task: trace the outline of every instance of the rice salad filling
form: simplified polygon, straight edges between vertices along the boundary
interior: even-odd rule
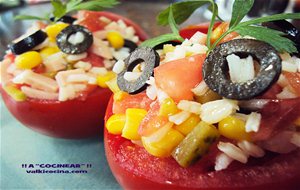
[[[208,156],[213,157],[216,171],[227,169],[233,162],[247,163],[250,158],[255,159],[263,157],[270,152],[281,154],[289,153],[299,148],[300,130],[300,116],[298,111],[283,113],[272,109],[277,109],[272,104],[285,100],[298,102],[294,106],[300,106],[299,102],[300,94],[299,90],[300,80],[300,57],[286,53],[279,54],[282,61],[282,69],[278,78],[270,88],[258,96],[244,100],[226,98],[210,89],[202,76],[201,65],[204,60],[208,49],[205,43],[207,35],[197,31],[190,39],[186,39],[179,45],[165,44],[162,49],[156,50],[159,57],[159,65],[154,69],[153,74],[146,82],[147,87],[143,91],[136,93],[130,93],[120,90],[114,91],[112,111],[113,115],[106,121],[106,127],[109,133],[119,135],[137,145],[145,148],[148,153],[156,157],[173,157],[181,167],[188,167],[202,157]],[[242,84],[255,79],[259,74],[259,65],[256,57],[249,55],[245,57],[232,53],[224,58],[228,66],[228,77],[236,84]],[[119,76],[125,72],[124,78],[129,83],[140,79],[145,74],[143,69],[147,69],[147,64],[145,60],[139,62],[132,71],[126,71],[128,65],[125,60],[119,60],[112,70]],[[281,114],[296,114],[289,126],[283,126],[279,129],[274,127],[270,119],[274,119],[274,123],[279,122],[274,118],[280,118]],[[240,40],[249,39],[235,34],[225,41]],[[266,125],[270,125],[266,133]],[[275,114],[272,118],[268,113]],[[183,90],[185,94],[181,96]]]
[[[24,35],[13,41],[10,50],[7,50],[6,55],[1,63],[1,82],[3,89],[17,101],[24,101],[28,98],[47,100],[52,100],[65,101],[79,98],[83,99],[96,88],[107,88],[107,84],[115,75],[111,70],[118,60],[124,60],[135,47],[141,42],[134,27],[127,25],[121,18],[115,21],[105,16],[99,16],[99,22],[94,21],[96,26],[100,22],[103,28],[92,31],[88,29],[86,18],[87,11],[79,11],[77,17],[73,23],[66,23],[59,21],[54,23],[48,24],[41,22],[36,22]],[[27,49],[23,48],[18,41],[22,43],[29,38],[41,40],[33,37],[38,32],[44,35],[42,42],[35,44],[33,48]]]

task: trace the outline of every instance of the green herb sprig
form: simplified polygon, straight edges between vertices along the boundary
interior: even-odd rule
[[[54,23],[58,20],[63,16],[74,11],[83,10],[100,11],[106,8],[111,8],[119,3],[117,0],[71,0],[67,2],[64,3],[63,1],[59,0],[51,0],[52,10],[52,12],[45,15],[45,16],[41,17],[29,15],[19,15],[14,18],[17,20],[42,20],[50,22],[50,16],[54,16]]]
[[[242,19],[245,17],[252,7],[254,3],[254,0],[235,0],[233,5],[232,14],[228,30],[221,35],[213,44],[210,44],[210,39],[213,27],[215,23],[215,19],[219,18],[218,13],[218,8],[214,1],[206,0],[191,0],[189,1],[180,2],[172,4],[173,14],[174,20],[176,24],[181,24],[191,16],[194,11],[201,7],[205,5],[210,4],[209,9],[212,13],[212,16],[209,28],[208,28],[206,44],[208,48],[208,52],[215,48],[222,40],[226,36],[232,32],[238,32],[242,36],[250,36],[262,41],[267,42],[275,48],[280,52],[286,52],[290,53],[297,52],[297,49],[292,41],[284,36],[285,34],[279,31],[267,28],[260,25],[261,23],[266,22],[279,20],[286,19],[300,19],[300,13],[289,13],[277,14],[254,19],[247,21],[242,22]],[[170,10],[170,6],[159,14],[157,18],[157,22],[162,25],[166,25],[170,24],[169,19],[166,19],[166,15],[169,15]],[[150,40],[143,43],[153,47],[159,42],[162,41],[158,36],[155,41]],[[173,39],[169,36],[168,40],[175,40],[179,37]]]

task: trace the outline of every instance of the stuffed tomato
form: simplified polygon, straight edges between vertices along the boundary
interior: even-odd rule
[[[191,38],[176,46],[169,44],[164,45],[162,49],[156,51],[150,48],[141,48],[132,53],[122,64],[116,64],[113,70],[118,74],[117,80],[121,91],[114,93],[107,108],[105,120],[106,126],[104,130],[106,155],[111,169],[116,179],[124,189],[264,189],[268,188],[277,189],[300,189],[300,167],[300,131],[300,75],[299,58],[286,53],[279,53],[267,43],[253,39],[241,38],[238,33],[232,33],[223,39],[221,44],[206,55],[207,48],[204,44],[207,37],[201,25],[200,29]],[[229,23],[222,23],[214,29],[211,41],[228,29]],[[185,37],[190,34],[188,27],[180,33]],[[192,27],[193,32],[196,27]]]
[[[1,64],[1,91],[2,97],[9,111],[24,125],[36,131],[49,136],[63,138],[83,138],[95,136],[101,133],[106,106],[112,93],[109,87],[115,83],[111,79],[115,76],[111,69],[116,61],[125,57],[136,48],[139,43],[147,38],[145,32],[136,24],[128,19],[113,13],[107,12],[80,11],[72,17],[64,15],[59,21],[50,23],[36,22],[24,35],[12,42]]]

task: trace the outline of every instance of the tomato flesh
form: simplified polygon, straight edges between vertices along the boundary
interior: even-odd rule
[[[276,189],[300,189],[300,184],[299,180],[300,176],[300,150],[284,155],[270,154],[260,159],[250,159],[247,165],[234,162],[228,169],[217,172],[213,170],[214,161],[208,156],[199,161],[194,165],[188,168],[183,168],[178,165],[174,159],[170,158],[157,158],[147,153],[145,149],[134,144],[118,135],[109,134],[104,128],[104,139],[106,155],[108,162],[113,173],[117,180],[124,189],[207,189],[255,189],[257,190],[269,188]],[[112,115],[112,99],[107,107],[106,120]]]
[[[193,56],[173,61],[168,62],[154,69],[154,74],[155,82],[158,88],[159,88],[168,94],[173,100],[177,102],[181,100],[193,100],[193,92],[190,90],[202,81],[202,65],[206,56],[205,54],[198,54]]]
[[[300,73],[297,73],[285,72],[284,75],[288,81],[288,82],[292,87],[298,96],[300,96]]]

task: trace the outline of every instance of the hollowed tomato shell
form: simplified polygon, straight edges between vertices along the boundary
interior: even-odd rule
[[[104,132],[104,138],[106,157],[112,172],[119,184],[126,190],[150,189],[179,190],[233,190],[261,190],[270,189],[274,190],[287,189],[300,189],[300,149],[289,154],[281,155],[270,154],[259,160],[254,159],[250,159],[246,165],[236,162],[232,163],[228,169],[217,172],[213,170],[213,160],[205,157],[194,165],[187,168],[183,168],[178,165],[174,159],[170,158],[157,158],[147,153],[144,148],[134,144],[130,141],[123,138],[119,135],[110,135],[105,127]],[[112,107],[113,101],[111,99],[108,105],[105,117],[105,122],[112,114]]]
[[[62,102],[58,101],[49,101],[45,100],[31,99],[22,102],[18,102],[11,98],[1,87],[0,89],[4,102],[9,111],[24,125],[33,130],[48,136],[62,138],[75,139],[86,138],[100,135],[103,131],[103,119],[105,114],[105,110],[110,97],[112,94],[109,89],[97,87],[94,91],[87,95],[86,100],[75,99]],[[113,13],[107,12],[81,11],[80,14],[84,14],[88,18],[92,19],[98,17],[104,16],[114,21],[121,19],[129,26],[132,26],[135,30],[141,41],[142,41],[148,38],[147,34],[134,22],[124,17]],[[94,20],[83,20],[85,27],[92,28],[95,30],[99,30],[103,28],[103,26],[97,26]],[[95,63],[98,65],[103,65],[103,63]],[[98,59],[98,61],[102,61],[102,59]]]

